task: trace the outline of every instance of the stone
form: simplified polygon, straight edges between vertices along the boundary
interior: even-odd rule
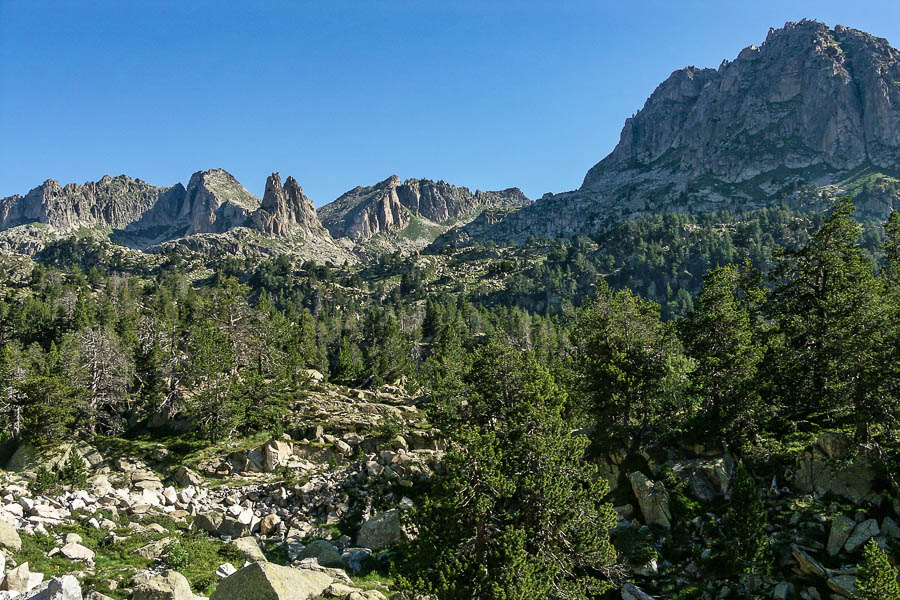
[[[653,596],[651,596],[632,583],[625,583],[620,590],[621,594],[622,600],[654,600]]]
[[[182,466],[175,471],[173,479],[181,488],[187,488],[191,486],[200,487],[203,483],[203,478],[197,473],[189,468]]]
[[[787,600],[791,595],[793,591],[793,585],[787,582],[779,582],[775,587],[773,591],[772,598],[775,600]]]
[[[856,525],[854,521],[843,515],[838,515],[833,518],[826,549],[827,553],[831,556],[835,556],[840,552],[850,535]]]
[[[876,519],[868,519],[856,525],[856,526],[844,545],[845,552],[853,553],[860,549],[868,540],[875,536],[879,535],[880,531]]]
[[[185,577],[176,571],[167,570],[160,573],[142,572],[134,577],[134,589],[131,600],[194,600],[194,596],[190,588],[189,583]]]
[[[30,584],[32,580],[32,574],[29,568],[28,562],[25,562],[14,569],[9,570],[0,584],[0,590],[16,592],[21,594],[25,593],[31,589]]]
[[[643,473],[637,471],[629,474],[629,480],[646,523],[659,525],[667,529],[671,527],[671,513],[669,507],[669,498],[665,487],[660,483],[655,483],[648,479]]]
[[[5,548],[17,552],[21,550],[22,546],[22,541],[14,526],[1,519],[0,520],[0,548]]]
[[[307,545],[300,553],[298,558],[302,559],[309,558],[315,558],[320,565],[324,567],[341,568],[346,568],[346,565],[338,549],[330,542],[323,540],[317,540]]]
[[[322,572],[289,568],[266,562],[262,563],[257,562],[249,565],[220,581],[209,600],[309,600],[322,594],[333,581],[332,577]]]
[[[849,451],[850,443],[850,439],[844,434],[832,432],[825,432],[818,437],[817,444],[827,458],[838,459],[846,457]]]
[[[171,537],[167,537],[153,541],[137,549],[136,552],[139,556],[149,560],[155,560],[164,556],[169,545],[171,545],[175,540]]]
[[[114,600],[114,599],[101,593],[94,591],[89,591],[84,595],[84,600]]]
[[[260,522],[260,533],[264,535],[268,535],[277,531],[279,526],[281,523],[281,519],[276,513],[270,513],[262,518]]]
[[[81,560],[86,561],[93,560],[95,553],[88,548],[80,544],[74,543],[67,543],[62,547],[60,551],[62,555],[71,560]]]
[[[263,446],[263,454],[264,458],[263,465],[263,470],[267,472],[274,472],[277,467],[286,465],[289,458],[293,456],[293,449],[291,444],[283,440],[272,440]]]
[[[61,577],[55,577],[49,580],[47,587],[34,597],[30,600],[82,600],[82,593],[80,585],[78,581],[74,576],[69,575],[65,575]]]
[[[828,579],[827,584],[828,588],[837,593],[849,598],[855,594],[856,588],[856,577],[849,575],[842,575]]]
[[[819,577],[826,577],[826,571],[824,566],[806,552],[795,545],[793,545],[791,549],[793,555],[797,561],[800,569],[804,573]]]
[[[894,520],[890,517],[884,517],[881,527],[881,535],[883,535],[890,540],[895,540],[900,539],[900,528]]]
[[[250,561],[265,561],[267,560],[257,540],[251,536],[247,536],[234,539],[230,542],[236,549],[247,556]]]
[[[871,496],[876,475],[875,468],[861,455],[850,461],[841,461],[820,458],[813,453],[808,452],[796,460],[790,479],[793,484],[803,492],[814,493],[823,496],[829,493],[844,497],[855,503],[859,503]]]
[[[361,527],[357,537],[357,545],[375,551],[384,549],[392,545],[406,541],[408,537],[402,526],[399,513],[396,508],[376,515],[364,522]]]

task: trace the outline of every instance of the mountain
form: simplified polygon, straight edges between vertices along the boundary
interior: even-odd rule
[[[48,242],[83,230],[131,248],[152,251],[181,248],[208,254],[226,252],[235,254],[292,252],[301,258],[340,263],[355,260],[348,250],[336,243],[318,220],[313,204],[293,177],[289,177],[283,187],[279,173],[274,173],[268,178],[263,199],[254,196],[229,173],[221,169],[194,172],[186,187],[180,183],[167,187],[158,187],[124,175],[114,177],[104,176],[100,181],[62,186],[56,181],[48,180],[23,196],[16,195],[0,199],[0,246],[4,251],[31,254],[40,250]]]
[[[640,111],[626,121],[615,150],[588,171],[579,190],[544,197],[531,206],[493,222],[485,215],[451,238],[457,241],[472,239],[522,243],[530,235],[554,238],[596,233],[613,224],[647,213],[676,212],[698,214],[715,210],[747,210],[785,202],[793,206],[816,206],[845,193],[853,194],[863,216],[882,219],[900,204],[900,53],[885,40],[854,29],[805,20],[771,30],[762,46],[748,46],[732,61],[724,61],[717,69],[688,67],[676,71],[655,90]]]
[[[504,208],[508,209],[525,207],[532,202],[517,188],[495,191],[472,190],[444,182],[425,179],[408,179],[402,183],[397,174],[371,186],[357,187],[347,192],[334,201],[320,208],[318,212],[323,224],[335,238],[345,237],[359,244],[365,244],[377,236],[382,239],[391,236],[404,239],[414,246],[421,246],[452,227],[470,221],[485,209]]]

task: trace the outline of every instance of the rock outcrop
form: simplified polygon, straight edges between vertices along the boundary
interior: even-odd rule
[[[477,191],[473,193],[467,187],[460,187],[441,181],[436,182],[426,179],[409,179],[402,183],[397,174],[392,176],[372,186],[354,188],[332,202],[319,209],[319,217],[334,237],[346,237],[356,241],[364,241],[380,233],[396,232],[405,229],[414,217],[419,217],[433,224],[446,224],[451,221],[473,217],[486,208],[516,208],[528,205],[531,201],[517,187],[499,191]]]
[[[329,237],[327,232],[318,219],[313,203],[304,193],[297,180],[289,176],[282,187],[280,173],[273,173],[267,180],[264,196],[260,207],[252,216],[253,226],[264,233],[281,236],[300,232],[309,237],[315,236]]]
[[[861,215],[883,220],[900,202],[900,53],[885,40],[853,29],[806,20],[771,30],[762,46],[747,46],[733,61],[724,61],[717,69],[689,67],[678,70],[656,88],[641,110],[626,121],[616,149],[588,171],[579,190],[544,197],[530,207],[512,213],[494,224],[474,223],[460,238],[522,243],[529,235],[552,238],[594,233],[612,224],[649,212],[706,212],[719,209],[742,210],[784,203],[799,207],[820,207],[846,192],[854,195]]]

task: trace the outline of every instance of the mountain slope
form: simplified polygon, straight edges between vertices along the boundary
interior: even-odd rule
[[[425,179],[409,179],[403,182],[395,174],[373,186],[357,187],[347,192],[334,201],[320,208],[318,212],[323,224],[335,238],[344,237],[364,246],[378,246],[383,251],[399,245],[404,241],[411,247],[422,247],[437,236],[454,226],[468,222],[485,209],[502,208],[511,209],[526,206],[532,202],[517,187],[499,191],[474,191],[444,182]]]
[[[639,112],[627,120],[614,151],[588,171],[579,190],[548,196],[496,223],[474,222],[457,240],[470,238],[503,242],[523,242],[529,235],[555,237],[595,233],[610,225],[642,214],[665,212],[701,213],[719,209],[744,210],[786,202],[797,207],[819,204],[842,193],[855,193],[862,216],[882,219],[900,202],[900,53],[885,40],[841,25],[831,29],[819,22],[806,20],[770,31],[763,45],[746,47],[733,62],[725,61],[716,69],[681,68],[656,89]]]

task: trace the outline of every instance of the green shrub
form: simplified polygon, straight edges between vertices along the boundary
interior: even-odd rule
[[[73,449],[70,453],[64,465],[59,472],[59,481],[64,484],[76,488],[86,488],[88,476],[87,470],[87,466],[83,458],[78,452]]]
[[[31,481],[28,485],[29,490],[34,494],[45,494],[58,488],[60,482],[57,473],[48,469],[43,464],[37,470],[35,479]]]

